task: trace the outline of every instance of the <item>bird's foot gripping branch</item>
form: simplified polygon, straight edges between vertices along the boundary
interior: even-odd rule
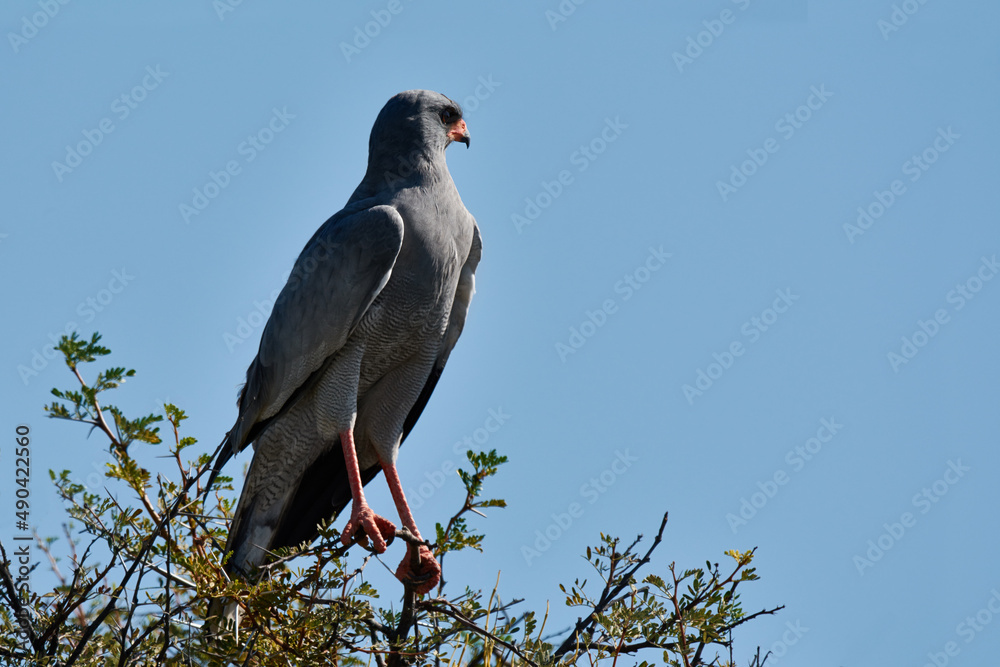
[[[442,568],[442,582],[431,596],[417,595],[418,582],[403,583],[403,606],[392,605],[399,589],[388,592],[389,604],[381,604],[366,569],[374,556],[355,543],[343,546],[338,532],[325,523],[316,542],[275,552],[251,580],[227,579],[221,559],[233,508],[231,479],[220,476],[207,499],[202,496],[214,454],[198,449],[196,439],[181,434],[185,413],[169,404],[161,412],[132,419],[105,399],[135,372],[118,366],[93,374],[87,365],[110,353],[96,334],[88,340],[65,337],[59,347],[74,378],[74,388],[52,391],[56,399],[46,409],[50,417],[81,423],[107,437],[105,483],[86,486],[69,471],[49,472],[69,518],[40,517],[42,535],[63,522],[64,538],[39,538],[37,545],[50,564],[47,590],[42,572],[34,572],[31,590],[18,591],[11,573],[10,553],[0,539],[0,663],[21,666],[227,664],[271,666],[347,664],[349,658],[382,666],[432,663],[439,657],[453,665],[613,665],[621,655],[684,667],[715,664],[735,663],[731,630],[758,616],[776,612],[780,607],[745,614],[740,605],[738,587],[757,578],[751,565],[754,552],[726,552],[735,562],[725,571],[718,564],[682,571],[669,564],[663,576],[641,574],[662,542],[666,515],[645,554],[639,550],[641,536],[628,544],[606,534],[586,555],[598,586],[579,580],[562,588],[566,605],[578,608],[579,620],[572,627],[553,634],[548,612],[537,617],[521,599],[502,603],[498,582],[480,590],[471,582],[455,595],[444,594],[446,554],[470,548],[482,551],[486,537],[473,531],[466,521],[505,501],[482,498],[484,484],[507,459],[494,451],[468,454],[469,470],[459,470],[466,494],[454,516],[436,526],[434,543],[423,542],[404,528],[394,535],[414,553],[429,552]],[[210,601],[226,598],[240,609],[239,631],[212,635],[205,626]],[[759,657],[746,660],[753,667],[764,664]]]

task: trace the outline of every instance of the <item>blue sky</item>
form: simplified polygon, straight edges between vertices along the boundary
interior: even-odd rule
[[[927,664],[934,655],[956,665],[983,664],[1000,652],[1000,577],[995,573],[997,433],[1000,238],[996,217],[999,7],[987,2],[690,0],[655,6],[634,2],[452,3],[372,2],[343,7],[314,2],[153,4],[7,1],[0,10],[3,156],[0,165],[7,213],[0,222],[0,278],[4,282],[2,506],[13,508],[11,442],[17,423],[33,429],[33,518],[42,534],[59,534],[59,509],[44,471],[69,467],[97,485],[105,456],[100,436],[42,418],[50,387],[73,385],[63,364],[45,358],[50,341],[68,328],[102,333],[116,363],[139,369],[114,400],[130,413],[149,412],[168,399],[189,412],[188,432],[211,450],[235,418],[234,399],[273,298],[312,231],[342,206],[364,173],[370,125],[388,97],[410,87],[435,89],[465,104],[473,147],[449,150],[449,165],[464,201],[483,229],[484,253],[468,325],[426,412],[401,454],[401,475],[421,527],[445,520],[460,503],[461,485],[448,471],[468,440],[511,457],[489,489],[510,505],[488,513],[486,553],[448,558],[450,582],[490,587],[499,569],[503,594],[539,609],[559,598],[558,583],[590,575],[579,555],[601,532],[652,535],[665,509],[672,516],[654,568],[721,560],[724,549],[757,547],[761,583],[746,588],[746,608],[786,604],[778,617],[758,621],[737,636],[742,664],[756,645],[775,649],[774,665]],[[391,515],[391,501],[381,478],[368,493],[373,506]],[[15,534],[12,510],[0,513],[3,539]],[[568,624],[575,612],[556,604],[554,627]]]

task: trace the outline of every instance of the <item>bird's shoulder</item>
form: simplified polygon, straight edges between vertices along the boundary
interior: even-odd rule
[[[285,285],[276,300],[261,337],[258,353],[247,372],[247,380],[239,402],[240,414],[231,436],[234,451],[240,451],[252,438],[257,424],[276,415],[325,362],[341,348],[389,279],[405,234],[402,216],[391,206],[376,204],[348,207],[330,218],[315,232],[296,261]]]

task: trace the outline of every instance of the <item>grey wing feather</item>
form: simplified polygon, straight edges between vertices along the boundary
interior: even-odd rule
[[[297,260],[288,281],[278,297],[263,333],[258,354],[248,370],[246,384],[240,398],[240,414],[228,438],[225,458],[243,449],[253,438],[254,427],[279,413],[287,401],[329,357],[340,349],[388,280],[402,244],[404,226],[402,218],[395,208],[381,205],[352,212],[348,209],[329,219],[309,241]]]

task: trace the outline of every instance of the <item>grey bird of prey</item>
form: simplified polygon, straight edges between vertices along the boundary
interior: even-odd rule
[[[420,534],[404,496],[396,466],[398,450],[422,412],[463,329],[474,288],[474,274],[481,255],[481,240],[476,221],[463,204],[445,162],[445,149],[453,142],[471,143],[460,106],[440,93],[414,89],[392,97],[381,110],[370,133],[367,173],[343,209],[326,221],[307,243],[275,303],[238,400],[239,413],[216,462],[213,477],[232,455],[253,442],[254,454],[227,540],[227,571],[242,578],[251,575],[270,550],[310,541],[318,535],[317,524],[340,512],[352,501],[352,510],[341,539],[348,545],[360,530],[378,553],[384,552],[395,531],[394,524],[372,512],[362,487],[383,471],[402,524],[420,540]],[[424,594],[439,582],[440,567],[426,546],[419,546],[419,568],[410,567],[412,544],[395,574]]]

